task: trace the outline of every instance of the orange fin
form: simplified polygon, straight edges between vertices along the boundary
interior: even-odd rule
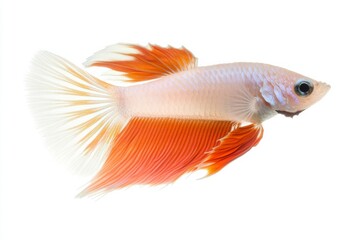
[[[203,162],[207,155],[207,152],[211,151],[221,138],[227,135],[233,127],[235,123],[228,121],[194,120],[188,119],[154,118],[133,118],[116,138],[111,151],[101,170],[95,177],[90,184],[79,196],[97,192],[105,192],[135,184],[149,184],[153,185],[173,182],[185,173],[197,170],[199,165]]]
[[[246,126],[237,126],[223,138],[220,140],[220,144],[213,148],[205,160],[202,166],[198,166],[202,169],[206,169],[208,172],[208,176],[216,173],[229,163],[244,154],[259,143],[263,135],[263,129],[261,125],[250,124]]]
[[[133,82],[137,82],[155,79],[165,75],[166,75],[196,67],[196,59],[191,52],[184,48],[162,47],[155,45],[149,45],[148,47],[144,47],[137,45],[116,44],[108,47],[96,53],[87,59],[84,66],[96,66],[109,68],[113,70],[108,74],[120,80],[125,80]]]

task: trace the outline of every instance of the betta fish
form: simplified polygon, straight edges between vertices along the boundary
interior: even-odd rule
[[[57,150],[57,156],[77,171],[94,173],[92,179],[80,195],[103,193],[133,185],[155,185],[171,183],[184,174],[200,170],[207,170],[207,175],[212,175],[259,143],[263,135],[262,122],[278,114],[291,117],[300,113],[321,99],[330,89],[329,85],[283,68],[267,64],[242,62],[199,67],[193,54],[185,48],[163,47],[156,45],[143,46],[128,44],[116,44],[103,49],[87,59],[84,66],[108,68],[108,72],[100,76],[103,80],[74,65],[63,58],[48,52],[41,52],[35,56],[28,81],[29,101],[41,130],[53,149]]]

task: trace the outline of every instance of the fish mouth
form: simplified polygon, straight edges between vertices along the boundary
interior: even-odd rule
[[[304,111],[305,110],[301,110],[296,112],[289,112],[285,111],[275,110],[276,112],[283,115],[287,117],[291,117],[292,118],[297,115]]]

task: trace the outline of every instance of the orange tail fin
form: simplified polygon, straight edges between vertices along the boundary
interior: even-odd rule
[[[219,170],[232,160],[243,154],[256,144],[260,140],[262,132],[262,128],[254,125],[243,127],[228,121],[197,120],[185,119],[155,118],[133,118],[115,140],[114,144],[108,158],[103,167],[90,184],[80,195],[81,196],[97,192],[105,192],[135,184],[149,184],[154,185],[173,182],[186,172],[194,171],[200,168],[208,169],[210,174]]]

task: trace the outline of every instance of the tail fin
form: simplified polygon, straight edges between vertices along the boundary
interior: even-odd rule
[[[30,105],[36,117],[39,127],[50,144],[51,148],[56,151],[56,156],[78,173],[92,173],[98,170],[106,159],[109,151],[109,146],[112,142],[115,136],[120,132],[121,124],[121,120],[117,96],[116,87],[100,80],[94,77],[62,58],[54,54],[47,52],[39,52],[34,59],[27,85],[29,94]]]

